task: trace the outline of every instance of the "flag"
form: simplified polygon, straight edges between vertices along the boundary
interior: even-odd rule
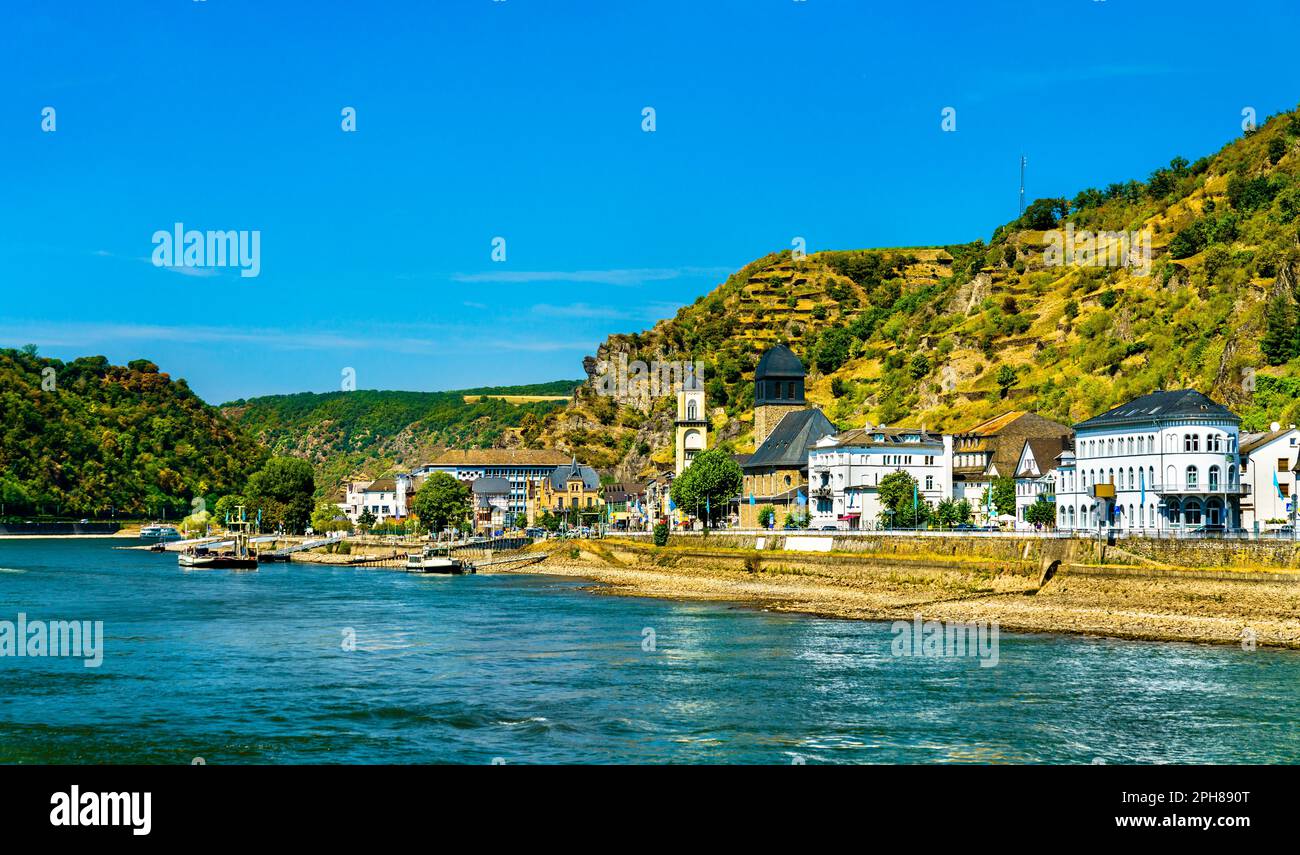
[[[807,504],[807,499],[802,491],[797,491],[796,501],[798,505],[802,506]]]
[[[706,516],[711,514],[711,510],[709,497],[706,495]]]
[[[749,497],[749,503],[752,507],[756,504],[755,499],[755,497],[752,491]]]
[[[1273,474],[1273,483],[1274,487],[1277,492],[1280,499],[1284,499],[1286,498],[1281,489],[1279,482],[1277,470],[1275,470]]]
[[[1140,491],[1140,502],[1142,506],[1145,506],[1145,470],[1139,468]]]
[[[677,506],[670,496],[669,498],[668,506],[670,511],[676,511]]]

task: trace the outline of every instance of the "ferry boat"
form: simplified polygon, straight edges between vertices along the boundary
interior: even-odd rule
[[[172,539],[178,539],[182,536],[174,526],[160,523],[152,523],[141,527],[140,532],[140,537],[147,539],[157,539],[161,540]]]
[[[240,506],[237,510],[237,519],[227,521],[226,526],[232,533],[232,538],[218,543],[209,543],[190,546],[178,555],[178,566],[188,569],[229,569],[256,570],[259,564],[256,549],[250,544],[250,534],[253,523],[245,519],[244,507]]]
[[[466,572],[474,572],[472,566],[452,557],[447,547],[425,546],[420,553],[409,554],[406,566],[407,572],[453,574],[462,574]]]

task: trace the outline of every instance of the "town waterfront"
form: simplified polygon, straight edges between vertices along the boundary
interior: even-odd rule
[[[173,556],[114,549],[111,540],[0,540],[0,620],[90,620],[104,623],[103,664],[91,669],[75,658],[0,658],[0,763],[295,763],[623,763],[926,763],[930,762],[1175,763],[1295,762],[1300,756],[1300,652],[1002,632],[997,667],[981,667],[979,659],[894,657],[890,624],[768,613],[738,606],[591,595],[580,580],[525,574],[433,578],[383,570],[292,564],[266,565],[256,573],[181,572]]]

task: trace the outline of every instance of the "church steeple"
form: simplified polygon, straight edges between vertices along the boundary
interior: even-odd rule
[[[802,363],[788,346],[779,344],[766,351],[760,360],[755,372],[754,438],[756,447],[762,444],[788,412],[804,409],[807,405],[805,397],[805,382],[806,372]]]

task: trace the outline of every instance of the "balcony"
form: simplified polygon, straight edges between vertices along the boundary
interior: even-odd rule
[[[1230,483],[1219,481],[1209,481],[1199,479],[1195,482],[1177,481],[1147,485],[1147,490],[1159,494],[1175,494],[1212,496],[1217,495],[1246,495],[1249,491],[1249,485],[1243,486],[1236,482]],[[1130,491],[1140,488],[1126,488]]]

